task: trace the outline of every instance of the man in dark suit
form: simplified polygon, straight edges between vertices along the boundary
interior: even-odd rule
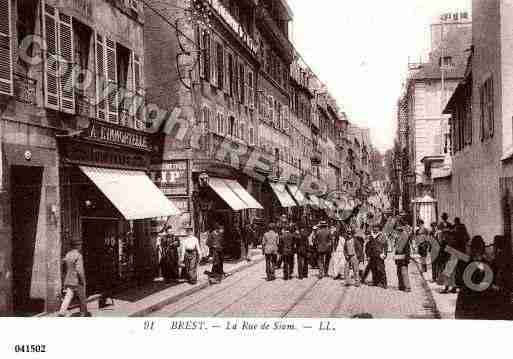
[[[332,251],[333,243],[333,239],[326,222],[321,222],[319,225],[319,229],[315,235],[314,240],[314,244],[317,250],[319,267],[319,277],[321,279],[327,275],[329,267],[329,255]]]
[[[289,227],[284,227],[282,233],[280,237],[280,243],[279,247],[283,262],[283,272],[284,280],[288,280],[291,278],[293,270],[293,257],[295,253],[295,239],[293,233],[296,230],[291,226]]]
[[[411,245],[410,245],[413,232],[412,228],[407,225],[406,219],[401,219],[399,225],[399,237],[396,244],[395,261],[397,269],[397,273],[399,286],[399,290],[407,292],[411,292],[408,269],[411,257]]]
[[[303,227],[298,234],[296,232],[296,247],[298,267],[298,279],[308,278],[308,264],[309,244],[308,240],[309,232],[307,228]]]

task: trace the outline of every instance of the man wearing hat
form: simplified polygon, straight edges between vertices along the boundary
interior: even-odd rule
[[[317,232],[314,237],[314,245],[316,248],[318,257],[319,273],[319,278],[321,279],[327,275],[329,267],[329,254],[332,252],[333,240],[327,224],[325,221],[319,223]]]
[[[399,290],[407,292],[411,292],[411,288],[410,286],[408,268],[410,261],[411,255],[410,250],[411,252],[410,244],[413,232],[411,228],[407,224],[406,220],[402,218],[399,223],[398,232],[399,230],[399,237],[396,244],[395,255],[395,261],[397,269],[397,273],[399,286]]]

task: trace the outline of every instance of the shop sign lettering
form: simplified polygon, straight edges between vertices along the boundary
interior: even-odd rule
[[[112,127],[105,124],[101,124],[97,122],[93,122],[88,131],[88,137],[95,140],[127,146],[149,150],[150,148],[149,140],[147,135],[142,133],[133,132],[127,129]]]

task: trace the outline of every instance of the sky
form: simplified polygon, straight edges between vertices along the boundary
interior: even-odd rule
[[[291,40],[306,62],[328,87],[331,93],[337,100],[341,109],[347,113],[351,122],[371,129],[372,143],[379,151],[384,151],[392,147],[396,128],[396,106],[407,71],[409,56],[412,61],[420,56],[427,57],[430,45],[430,25],[440,14],[458,9],[471,11],[471,0],[315,0],[287,0],[295,15],[291,29]]]

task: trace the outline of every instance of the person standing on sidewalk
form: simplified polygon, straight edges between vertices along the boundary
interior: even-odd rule
[[[284,280],[290,280],[293,272],[293,257],[295,253],[295,238],[293,234],[292,234],[295,230],[294,226],[291,224],[289,228],[284,228],[281,237],[280,235],[279,250],[280,254],[282,258],[283,264],[283,272]]]
[[[353,231],[350,229],[344,244],[345,267],[344,269],[345,285],[350,287],[350,271],[353,270],[354,280],[354,285],[359,288],[360,282],[359,263],[356,248],[358,244]]]
[[[418,228],[416,232],[417,251],[419,255],[419,260],[421,267],[422,274],[427,272],[427,257],[430,250],[429,233],[428,229],[426,228],[423,220],[418,220]]]
[[[317,232],[314,237],[314,246],[316,247],[318,256],[319,278],[321,279],[327,275],[329,267],[329,262],[328,258],[332,250],[332,237],[330,231],[327,226],[326,222],[322,221],[319,225],[320,228]]]
[[[385,262],[388,250],[386,241],[380,231],[378,226],[373,226],[369,240],[366,246],[366,253],[368,260],[368,264],[362,277],[362,283],[365,283],[367,277],[370,271],[372,274],[373,285],[383,287],[381,288],[387,289],[387,282]]]
[[[266,264],[266,269],[267,281],[271,281],[275,280],[275,258],[277,254],[278,250],[278,245],[279,239],[278,235],[275,231],[275,224],[270,222],[268,231],[264,233],[262,241],[262,251],[265,256]]]
[[[223,266],[224,260],[223,248],[224,234],[224,228],[221,224],[216,224],[215,228],[210,235],[207,244],[212,254],[213,260],[211,272],[211,283],[216,284],[220,283],[224,277],[224,270]]]
[[[72,249],[68,251],[63,260],[65,267],[64,287],[65,295],[60,308],[59,315],[60,317],[64,317],[74,296],[77,295],[80,303],[80,312],[82,317],[91,316],[87,309],[86,298],[86,281],[82,254],[80,253],[81,243],[75,240],[72,244]]]
[[[308,278],[308,270],[309,262],[308,264],[309,247],[309,243],[308,239],[309,235],[307,227],[303,226],[300,231],[296,235],[296,247],[297,255],[298,273],[298,277],[300,280],[304,278]]]
[[[395,261],[397,269],[397,273],[399,286],[399,290],[406,292],[411,292],[411,288],[409,278],[408,267],[410,262],[411,256],[411,246],[412,230],[407,224],[405,219],[401,219],[400,223],[399,232],[399,237],[396,244],[395,255]]]
[[[198,238],[193,235],[193,231],[192,227],[188,226],[183,229],[186,231],[186,237],[182,239],[182,244],[181,248],[184,252],[182,256],[184,259],[184,269],[186,278],[191,285],[196,285],[198,276],[197,270],[199,261],[202,256],[202,252]]]

